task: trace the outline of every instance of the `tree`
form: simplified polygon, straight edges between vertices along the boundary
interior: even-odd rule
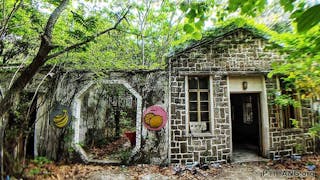
[[[4,51],[6,43],[5,44],[6,39],[10,39],[8,35],[12,35],[18,39],[23,39],[23,35],[20,35],[14,28],[10,28],[10,24],[21,23],[14,20],[21,20],[28,16],[22,16],[20,13],[28,9],[32,5],[32,1],[14,0],[16,1],[7,1],[2,3],[3,9],[0,34],[1,36],[0,42],[1,48],[1,55],[3,55],[3,62],[7,61],[15,55],[18,55],[22,52],[25,52],[26,56],[33,56],[30,63],[24,68],[20,74],[14,81],[7,91],[5,91],[4,96],[0,101],[0,112],[1,124],[0,135],[1,141],[0,145],[1,153],[1,174],[3,174],[3,137],[7,121],[7,117],[2,120],[5,113],[9,111],[11,107],[13,107],[15,99],[18,99],[19,94],[30,81],[38,71],[47,61],[67,52],[77,49],[93,41],[98,37],[109,32],[117,29],[119,25],[126,17],[129,11],[130,7],[120,13],[115,23],[109,28],[86,37],[82,40],[62,48],[55,43],[54,34],[56,25],[63,12],[68,6],[70,0],[53,1],[49,1],[51,6],[56,5],[53,11],[49,16],[44,26],[44,30],[40,32],[40,43],[35,54],[28,52],[26,46],[29,44],[22,44],[21,52],[15,52],[7,54],[11,50]],[[6,12],[7,8],[9,5],[13,5],[11,10],[7,15]],[[28,26],[24,29],[25,33],[32,28]],[[39,21],[40,24],[40,19],[38,15]],[[83,23],[89,22],[87,21]]]
[[[3,98],[0,102],[1,106],[0,107],[0,117],[2,117],[4,113],[8,111],[9,108],[13,106],[13,101],[19,92],[23,91],[22,90],[33,77],[37,72],[47,61],[67,52],[71,51],[84,45],[96,39],[96,38],[113,30],[116,30],[122,20],[124,20],[129,11],[129,8],[121,14],[121,15],[114,25],[110,28],[104,30],[98,33],[88,37],[82,41],[69,46],[61,50],[53,51],[59,48],[51,42],[53,41],[52,36],[53,31],[58,19],[62,13],[66,8],[70,0],[62,0],[59,4],[51,14],[46,24],[44,31],[41,36],[41,42],[38,51],[35,56],[32,60],[30,64],[22,71],[20,76],[17,78],[9,89],[5,94]]]
[[[230,0],[227,2],[224,0],[214,2],[210,0],[205,1],[197,2],[190,1],[181,3],[180,8],[183,13],[185,13],[186,20],[184,25],[184,29],[185,33],[191,35],[191,38],[196,39],[201,39],[201,31],[204,27],[204,23],[213,12],[211,10],[218,7],[222,4],[226,4],[228,5],[223,7],[228,10],[228,14],[237,12],[236,13],[253,17],[255,17],[261,14],[265,8],[268,2],[265,0],[248,0],[244,1],[240,0]],[[293,0],[289,1],[283,0],[279,0],[280,5],[283,7],[284,11],[289,13],[291,18],[297,23],[297,29],[300,34],[307,31],[318,24],[319,24],[320,20],[320,14],[318,13],[320,10],[320,4],[316,5],[310,5],[305,1],[301,1]],[[217,13],[216,15],[226,16],[226,13]]]
[[[63,14],[68,6],[70,0],[47,0],[43,1],[25,0],[7,0],[2,2],[2,12],[0,16],[0,55],[4,63],[14,59],[25,59],[29,62],[4,95],[0,102],[0,118],[13,106],[14,100],[42,66],[52,60],[63,63],[61,56],[73,55],[72,61],[76,62],[85,61],[91,52],[97,52],[93,64],[98,67],[102,64],[106,64],[101,57],[111,57],[112,61],[107,62],[109,67],[127,65],[126,61],[114,61],[127,54],[114,53],[108,49],[122,49],[125,53],[128,48],[121,45],[125,42],[130,45],[131,56],[125,56],[125,58],[137,60],[129,64],[135,68],[141,65],[152,67],[153,64],[161,64],[163,61],[157,61],[161,55],[168,51],[172,44],[180,43],[191,38],[198,40],[202,38],[202,31],[214,9],[228,8],[228,12],[222,11],[216,14],[224,17],[229,14],[236,13],[252,16],[257,16],[265,9],[267,1],[263,0],[249,0],[245,1],[235,0],[218,0],[214,2],[210,0],[198,2],[192,1],[175,3],[165,0],[161,2],[160,7],[156,9],[153,1],[146,0],[144,4],[137,4],[132,7],[136,13],[128,14],[130,7],[121,12],[115,12],[104,10],[99,13],[95,9],[89,13],[85,10],[85,4],[76,8],[70,8],[68,13]],[[319,14],[320,5],[313,5],[306,8],[305,3],[299,3],[295,0],[288,1],[280,0],[281,5],[297,23],[298,36],[301,41],[295,44],[293,39],[288,41],[292,46],[288,46],[288,52],[293,48],[302,53],[288,58],[292,60],[290,67],[304,67],[294,75],[296,84],[302,87],[313,83],[306,83],[302,86],[298,82],[308,82],[303,79],[308,67],[312,67],[319,55],[315,53],[310,57],[309,51],[318,52],[320,44],[318,38],[307,33],[316,29],[320,19]],[[111,43],[115,43],[117,47],[102,45],[94,41],[101,40]],[[311,79],[318,77],[316,68],[310,75]],[[38,10],[41,9],[49,10],[54,9],[51,14]],[[307,46],[302,46],[305,38],[309,39]],[[23,28],[14,28],[24,22]],[[140,21],[136,19],[137,13],[141,15]],[[305,58],[309,61],[302,61],[298,56]],[[180,6],[180,11],[175,10],[175,6]],[[185,36],[181,36],[181,30],[185,31]],[[2,135],[6,123],[1,128]],[[124,20],[131,23],[120,23]],[[181,20],[185,24],[178,24]],[[65,63],[74,63],[70,60]],[[310,64],[300,65],[306,62]],[[115,4],[120,2],[114,0]],[[116,21],[111,20],[116,17]],[[107,34],[109,36],[101,36]]]

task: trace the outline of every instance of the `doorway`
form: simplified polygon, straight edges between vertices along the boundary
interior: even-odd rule
[[[260,156],[262,152],[261,145],[261,135],[260,110],[259,101],[260,93],[247,93],[243,94],[230,94],[231,106],[232,134],[233,158],[236,162],[240,157],[244,162],[246,158],[249,160]]]

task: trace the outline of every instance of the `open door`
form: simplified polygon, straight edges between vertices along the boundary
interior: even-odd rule
[[[233,152],[238,152],[240,151],[244,153],[249,153],[259,155],[261,155],[262,150],[261,147],[261,134],[259,98],[260,93],[248,93],[244,94],[230,94],[231,102],[231,109],[232,117],[231,115],[232,123],[232,132]]]

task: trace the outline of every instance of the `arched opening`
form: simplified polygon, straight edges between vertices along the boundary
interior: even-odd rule
[[[75,131],[74,141],[76,148],[83,156],[88,161],[93,161],[118,162],[125,161],[132,153],[137,151],[140,147],[141,117],[141,97],[127,82],[120,80],[113,81],[109,80],[98,84],[94,83],[90,84],[77,94],[75,102],[73,106],[73,113],[75,117],[75,121],[74,125]],[[127,133],[132,134],[126,136]]]

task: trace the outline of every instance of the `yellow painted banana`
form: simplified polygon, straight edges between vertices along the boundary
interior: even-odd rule
[[[57,127],[60,128],[61,128],[67,125],[68,121],[68,115],[65,116],[65,117],[61,122],[57,123],[56,124]]]
[[[63,114],[56,115],[53,119],[53,121],[56,123],[60,123],[58,122],[64,121],[62,120],[66,117],[64,116],[67,116],[67,110],[63,110]]]
[[[63,114],[58,115],[53,118],[54,124],[55,122],[56,127],[61,128],[67,125],[68,121],[68,115],[67,110],[64,109],[63,112]]]

